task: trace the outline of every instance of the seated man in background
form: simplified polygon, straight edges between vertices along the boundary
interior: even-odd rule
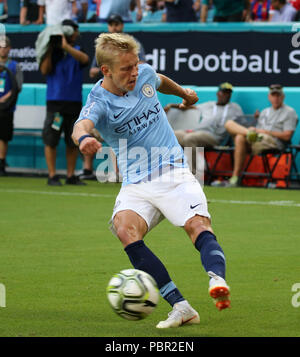
[[[235,120],[235,119],[244,115],[240,106],[236,103],[230,102],[233,89],[231,83],[221,83],[217,92],[217,101],[210,101],[197,105],[196,108],[200,110],[199,124],[196,130],[175,130],[175,134],[179,143],[183,147],[192,147],[193,151],[192,156],[192,171],[194,175],[196,172],[196,147],[200,147],[209,148],[223,143],[228,134],[224,125],[230,119]],[[171,104],[164,109],[168,111],[169,108],[177,105]]]
[[[230,187],[238,186],[239,182],[239,178],[242,170],[247,153],[251,152],[255,155],[260,153],[265,150],[270,149],[274,149],[283,150],[285,146],[289,143],[296,128],[298,119],[297,115],[294,109],[284,104],[284,95],[282,86],[279,84],[274,84],[269,87],[269,91],[268,98],[271,104],[271,107],[266,108],[259,114],[256,126],[254,127],[246,128],[231,120],[228,120],[225,124],[226,129],[234,138],[235,151],[234,152],[234,167],[232,176],[228,182],[219,185]]]

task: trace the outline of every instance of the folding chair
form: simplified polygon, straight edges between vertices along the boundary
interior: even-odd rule
[[[287,145],[283,150],[275,149],[271,149],[265,150],[258,155],[250,154],[247,162],[241,175],[241,182],[243,185],[243,180],[250,177],[254,179],[261,180],[264,182],[263,186],[268,188],[270,184],[278,183],[276,181],[284,181],[287,187],[289,186],[290,176],[290,172],[282,176],[284,177],[275,176],[275,172],[281,159],[284,154],[289,155],[290,153],[290,158],[292,161],[292,157],[289,145]],[[260,157],[262,161],[263,167],[263,172],[253,172],[248,170],[253,161],[256,157]],[[271,158],[274,158],[274,163],[270,163]],[[287,161],[289,158],[287,155]]]
[[[234,148],[231,136],[228,133],[221,146],[214,146],[211,148],[204,148],[204,156],[206,165],[205,170],[205,182],[209,185],[215,178],[220,176],[225,177],[230,176],[232,172],[233,166],[233,158]],[[219,163],[221,163],[221,160],[224,154],[229,154],[230,158],[230,167],[223,170],[218,168]],[[209,159],[209,153],[213,152],[217,154],[215,160],[211,163]]]
[[[230,177],[232,173],[234,161],[234,144],[231,136],[228,134],[221,144],[222,145],[211,147],[213,148],[207,148],[204,150],[204,154],[206,162],[206,183],[209,184],[216,178],[221,176],[222,177]],[[255,126],[256,120],[253,114],[248,115],[237,116],[234,121],[245,127]],[[218,169],[218,166],[224,154],[229,154],[230,160],[230,167],[223,170]],[[214,162],[210,168],[208,157],[210,152],[216,152],[217,154],[216,158]]]

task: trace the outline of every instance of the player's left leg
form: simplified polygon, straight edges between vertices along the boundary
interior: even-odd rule
[[[225,258],[224,253],[216,239],[211,226],[210,215],[208,211],[207,202],[205,195],[199,183],[188,169],[182,169],[178,168],[168,174],[163,175],[161,180],[153,183],[153,191],[158,195],[153,195],[154,197],[156,206],[160,211],[170,222],[176,226],[183,227],[191,239],[196,249],[200,252],[202,264],[210,277],[210,284],[209,291],[211,296],[216,299],[216,307],[221,308],[228,307],[229,303],[228,294],[229,296],[229,289],[225,281]]]
[[[215,301],[216,307],[220,310],[224,309],[230,306],[230,301],[229,297],[230,293],[229,287],[226,283],[225,278],[226,263],[224,253],[215,236],[211,227],[210,219],[207,217],[196,215],[188,220],[183,227],[191,239],[195,247],[200,253],[202,265],[210,277],[209,288],[209,294]]]

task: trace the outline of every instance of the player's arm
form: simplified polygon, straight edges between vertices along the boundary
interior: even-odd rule
[[[79,150],[84,154],[88,155],[92,155],[96,154],[102,147],[102,144],[93,136],[94,124],[91,120],[87,119],[82,119],[84,120],[81,120],[75,124],[73,129],[72,138],[75,144],[79,146]]]
[[[182,98],[183,100],[181,104],[180,103],[179,108],[183,109],[189,107],[197,102],[199,98],[198,97],[195,91],[189,88],[182,88],[181,86],[171,79],[161,74],[157,74],[159,75],[161,81],[160,85],[157,90],[162,93],[171,95],[175,95]]]
[[[189,109],[195,109],[198,107],[193,105],[188,107],[182,108],[180,104],[176,103],[171,103],[167,104],[164,108],[165,112],[168,113],[168,111],[172,108],[183,110],[183,111]]]

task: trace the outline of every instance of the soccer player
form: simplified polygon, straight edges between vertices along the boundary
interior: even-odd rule
[[[199,183],[190,172],[182,150],[167,120],[166,115],[158,99],[156,91],[166,94],[176,95],[182,98],[182,107],[189,106],[197,102],[198,98],[194,90],[183,88],[167,77],[156,73],[149,64],[139,64],[137,42],[128,34],[106,34],[102,33],[96,41],[96,58],[105,78],[95,84],[88,97],[87,102],[74,126],[73,139],[83,154],[92,155],[101,149],[101,144],[89,134],[95,127],[100,133],[104,140],[114,151],[117,157],[120,171],[123,177],[123,184],[117,197],[111,220],[111,230],[120,240],[133,266],[150,274],[156,280],[161,295],[173,308],[166,320],[158,323],[157,328],[177,327],[184,324],[195,324],[200,322],[199,314],[190,305],[173,282],[162,262],[145,244],[142,238],[165,217],[173,224],[184,228],[195,247],[200,253],[203,266],[209,276],[209,293],[215,300],[217,308],[221,310],[229,306],[229,288],[225,281],[225,256],[213,232],[205,196]]]

